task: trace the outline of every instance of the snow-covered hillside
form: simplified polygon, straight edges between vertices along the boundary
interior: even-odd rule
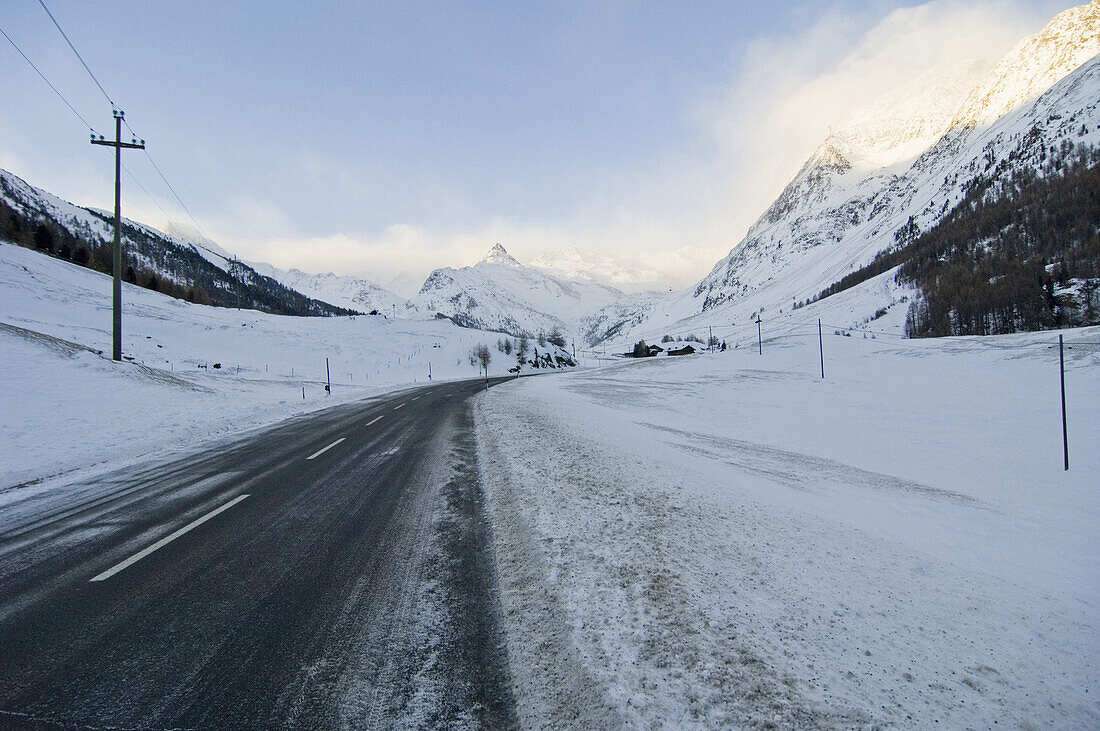
[[[470,363],[471,352],[478,343],[490,346],[489,375],[505,375],[517,360],[492,348],[500,334],[460,328],[445,320],[398,320],[367,316],[317,318],[276,316],[254,311],[196,305],[136,286],[123,283],[123,363],[104,357],[111,344],[111,277],[22,247],[0,242],[0,399],[4,416],[0,425],[0,489],[77,469],[100,468],[163,450],[191,447],[205,440],[271,422],[306,410],[427,382],[430,370],[434,381],[477,377],[480,368]],[[333,385],[331,396],[325,396],[326,358]]]
[[[316,315],[349,314],[346,310],[308,297],[256,271],[204,237],[170,226],[167,234],[124,217],[122,221],[123,278],[191,301],[259,309],[283,314]],[[114,235],[113,213],[74,205],[7,172],[0,169],[0,237],[38,248],[68,260],[77,261],[101,271],[112,271],[111,243]]]
[[[400,316],[410,316],[415,313],[407,310],[405,299],[366,279],[333,273],[309,274],[297,269],[284,270],[265,263],[250,263],[251,267],[259,273],[272,278],[284,285],[312,298],[354,311],[365,313],[376,311],[388,317],[396,312]]]
[[[919,79],[852,116],[849,124],[828,137],[736,247],[693,289],[672,294],[645,306],[649,314],[627,313],[636,326],[617,326],[612,316],[606,328],[612,335],[629,337],[660,332],[666,324],[678,330],[745,322],[757,316],[775,319],[903,239],[933,227],[958,201],[976,176],[1003,181],[1022,168],[1040,169],[1051,150],[1067,145],[1100,146],[1100,0],[1061,13],[1040,33],[1025,40],[991,69],[979,61]],[[891,303],[893,294],[852,318],[856,323]]]
[[[420,311],[427,314],[438,313],[463,326],[499,331],[515,335],[549,333],[556,328],[567,334],[576,333],[578,321],[587,314],[625,299],[623,293],[611,287],[595,283],[563,281],[517,262],[500,244],[496,244],[477,264],[459,269],[445,268],[434,271],[427,279],[413,302]]]
[[[5,170],[0,170],[0,194],[5,203],[18,210],[28,209],[48,215],[73,232],[86,234],[90,238],[111,241],[113,237],[113,212],[86,208],[75,205],[49,192],[31,185],[19,177]],[[196,253],[223,271],[229,272],[233,264],[231,256],[221,248],[207,240],[199,241],[170,227],[167,233],[158,231],[146,225],[123,218],[124,224],[150,235],[161,238],[173,245]],[[170,276],[171,272],[161,272]]]

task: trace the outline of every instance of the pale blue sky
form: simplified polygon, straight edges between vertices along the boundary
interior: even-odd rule
[[[796,161],[812,151],[815,128],[788,144],[756,180],[745,155],[721,149],[725,135],[746,149],[783,140],[753,140],[751,105],[775,104],[773,92],[784,84],[794,89],[858,50],[865,34],[901,7],[919,5],[879,0],[836,2],[543,2],[539,3],[181,2],[47,0],[48,5],[199,222],[219,243],[247,258],[310,269],[365,273],[383,281],[401,269],[421,272],[432,265],[462,265],[497,238],[522,259],[565,244],[603,253],[653,253],[695,246],[696,267],[733,246]],[[110,206],[110,154],[89,145],[83,126],[1,37],[0,166],[77,203]],[[110,108],[35,0],[7,0],[0,25],[99,132],[111,129]],[[1001,53],[1024,31],[1034,32],[1068,2],[984,2],[992,22],[954,31],[980,35],[982,52]],[[186,220],[149,164],[137,153],[126,158],[131,169],[174,219]],[[166,216],[127,180],[125,211],[161,227]],[[939,1],[918,22],[960,13],[969,3]],[[714,189],[749,191],[725,203]]]

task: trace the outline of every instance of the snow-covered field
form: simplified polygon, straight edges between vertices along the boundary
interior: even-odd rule
[[[824,335],[825,379],[820,378],[816,325],[765,342],[762,357],[753,342],[722,354],[648,359],[611,368],[507,384],[482,395],[476,410],[482,471],[488,493],[513,679],[523,719],[532,725],[840,727],[890,725],[923,728],[1100,728],[1100,481],[1100,328],[1066,331],[1071,471],[1063,471],[1057,333],[928,341]]]
[[[500,335],[459,328],[442,320],[392,320],[381,317],[323,318],[279,317],[256,312],[194,305],[124,283],[123,354],[135,360],[122,363],[111,362],[111,278],[6,242],[0,244],[0,455],[0,503],[46,488],[41,481],[53,477],[69,482],[87,473],[167,451],[194,448],[205,441],[265,425],[301,412],[428,382],[429,363],[434,381],[478,376],[478,368],[469,363],[470,350],[478,343],[494,344]],[[502,374],[516,361],[491,348],[490,375]],[[331,371],[332,395],[325,396],[326,357]],[[32,481],[36,487],[9,490]]]

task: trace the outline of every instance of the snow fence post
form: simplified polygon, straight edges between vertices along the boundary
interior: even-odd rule
[[[824,379],[823,349],[822,336],[822,326],[820,318],[818,321],[819,339],[819,349],[821,369],[821,378]]]
[[[1067,418],[1066,415],[1066,405],[1064,367],[1063,335],[1059,333],[1060,380],[1061,394],[1062,428],[1064,454],[1064,470],[1069,471]]]

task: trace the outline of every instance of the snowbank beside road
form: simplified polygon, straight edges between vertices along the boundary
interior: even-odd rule
[[[596,372],[522,381],[485,393],[477,409],[482,466],[496,538],[506,628],[517,696],[528,720],[586,713],[608,724],[807,727],[876,724],[953,727],[1029,724],[1087,728],[1100,724],[1097,622],[1100,618],[1100,495],[1094,486],[1100,458],[1093,445],[1100,428],[1100,349],[1098,328],[1067,333],[1069,411],[1072,471],[1062,472],[1056,333],[923,341],[826,337],[826,380],[819,379],[816,332],[770,341],[763,356],[742,349],[717,356],[646,360]]]

